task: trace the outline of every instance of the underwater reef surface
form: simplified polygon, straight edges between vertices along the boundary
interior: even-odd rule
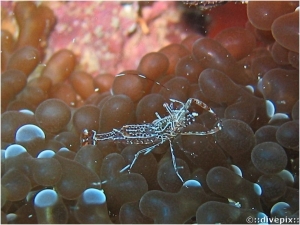
[[[299,19],[298,2],[281,1],[275,2],[222,3],[180,2],[1,2],[1,145],[1,223],[48,223],[64,224],[115,223],[205,223],[299,223]]]

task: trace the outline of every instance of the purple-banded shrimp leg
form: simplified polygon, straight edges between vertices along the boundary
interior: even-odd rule
[[[176,174],[183,184],[184,182],[184,181],[180,174],[179,174],[177,165],[176,160],[176,158],[174,154],[174,151],[171,139],[167,139],[169,140],[171,155],[173,167],[175,171]]]
[[[192,101],[194,102],[199,106],[210,113],[213,114],[217,121],[218,118],[216,114],[208,105],[201,101],[195,98],[191,98],[186,102],[190,102],[190,105]]]
[[[162,140],[162,141],[158,143],[143,149],[139,150],[135,155],[133,161],[122,169],[120,170],[120,174],[121,173],[127,169],[128,169],[129,174],[132,168],[135,162],[140,154],[144,153],[144,155],[148,154],[149,153],[156,147],[162,144],[166,140]]]
[[[219,121],[215,127],[207,131],[199,131],[201,132],[193,131],[189,131],[180,133],[180,135],[194,135],[198,136],[196,135],[201,136],[210,135],[215,133],[221,130],[222,130],[221,121]]]
[[[160,145],[166,141],[164,140],[162,140],[162,141],[156,144],[146,148],[138,151],[135,155],[135,156],[132,162],[128,165],[123,168],[120,172],[121,173],[127,169],[128,169],[129,173],[135,162],[140,154],[144,153],[144,155],[148,154],[149,153],[156,147]],[[176,162],[176,158],[174,154],[174,150],[172,144],[171,139],[167,139],[169,140],[171,154],[172,162],[175,172],[179,179],[183,182],[184,182],[183,178],[181,176],[178,171],[177,163]]]
[[[219,121],[218,122],[219,119],[215,112],[207,105],[203,102],[199,100],[194,98],[190,98],[189,100],[188,98],[187,104],[189,101],[191,105],[192,100],[193,101],[199,106],[210,113],[214,116],[216,121],[218,121],[216,125],[215,127],[207,131],[196,132],[192,131],[188,132],[182,132],[181,135],[199,135],[201,136],[206,135],[210,135],[215,133],[221,130],[222,128],[221,124],[222,122],[221,120]]]

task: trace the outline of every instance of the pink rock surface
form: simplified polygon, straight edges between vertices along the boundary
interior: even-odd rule
[[[116,74],[124,70],[137,68],[139,62],[142,56],[149,52],[156,51],[168,44],[175,42],[179,43],[188,34],[181,27],[176,25],[180,23],[180,13],[174,2],[155,2],[151,5],[142,7],[142,11],[143,19],[149,30],[148,35],[143,31],[138,19],[138,12],[139,6],[138,2],[134,2],[126,4],[113,1],[108,2],[49,2],[47,4],[54,12],[57,17],[57,24],[50,37],[46,55],[49,56],[60,49],[65,48],[72,50],[76,54],[81,69],[92,74],[107,73]]]
[[[153,2],[153,4],[141,7],[138,2],[128,2],[106,1],[102,2],[86,1],[65,1],[63,2],[42,2],[36,4],[44,4],[52,9],[57,19],[57,23],[49,38],[44,63],[57,51],[61,49],[66,48],[73,51],[77,57],[78,63],[77,69],[81,69],[94,75],[101,73],[109,73],[116,74],[127,69],[136,69],[142,56],[149,52],[156,51],[165,46],[171,43],[178,43],[192,32],[184,28],[180,23],[180,10],[175,2],[163,1]],[[2,25],[13,33],[16,38],[18,34],[18,28],[13,16],[13,12],[14,2],[1,2],[1,6],[5,11],[5,15]]]

